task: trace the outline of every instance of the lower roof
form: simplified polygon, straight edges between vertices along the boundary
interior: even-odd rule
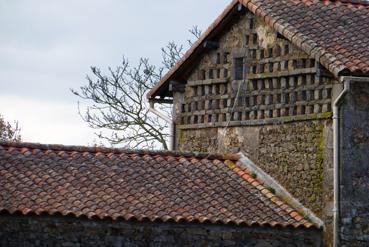
[[[250,171],[243,167],[237,155],[220,156],[216,155],[181,153],[141,151],[132,151],[117,149],[97,148],[21,143],[0,143],[0,212],[28,214],[53,214],[71,215],[77,217],[121,219],[126,220],[137,220],[189,222],[268,226],[288,226],[309,228],[314,225],[298,212],[267,189],[266,185],[251,176]]]

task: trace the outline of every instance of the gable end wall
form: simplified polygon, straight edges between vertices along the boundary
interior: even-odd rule
[[[176,127],[176,148],[181,151],[195,151],[224,153],[243,151],[257,164],[280,183],[296,198],[320,217],[326,224],[325,241],[328,247],[332,240],[333,163],[332,104],[332,99],[338,94],[342,87],[329,72],[324,69],[312,58],[279,35],[251,13],[247,11],[239,16],[232,26],[216,41],[220,48],[209,50],[200,58],[198,63],[189,75],[184,93],[174,91],[174,112]],[[244,80],[234,80],[235,73],[234,62],[236,58],[244,58]]]

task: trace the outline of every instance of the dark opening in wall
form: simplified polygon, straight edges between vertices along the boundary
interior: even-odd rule
[[[257,90],[257,80],[252,80],[252,90]]]
[[[263,59],[265,55],[264,54],[264,49],[261,49],[260,52],[260,59]]]
[[[249,19],[249,27],[251,30],[254,29],[254,25],[255,27],[254,23],[254,19]]]
[[[269,72],[273,72],[273,67],[274,65],[271,61],[269,64]]]
[[[265,71],[265,64],[260,64],[260,73],[264,73]]]
[[[307,99],[306,92],[304,89],[302,92],[301,90],[301,100],[304,101]]]
[[[209,79],[214,79],[214,71],[215,70],[211,69],[209,71]]]
[[[300,61],[301,65],[301,68],[306,68],[307,66],[307,59],[301,59],[301,63]]]
[[[303,115],[306,113],[306,107],[303,105],[302,104],[300,114]]]
[[[276,45],[273,50],[274,56],[278,57],[279,56],[281,55],[281,47],[278,45]]]
[[[208,115],[208,123],[211,123],[212,121],[212,115]]]
[[[234,79],[237,80],[242,80],[244,77],[244,60],[241,56],[240,58],[235,58],[234,61]]]
[[[224,69],[224,78],[227,78],[228,76],[228,69]]]
[[[220,64],[221,62],[221,55],[222,54],[218,53],[216,55],[216,64]]]
[[[253,65],[255,66],[252,66],[252,73],[255,74],[257,73],[257,65]]]
[[[273,57],[273,48],[268,48],[268,57]]]
[[[245,45],[248,46],[250,41],[250,37],[251,36],[247,35],[245,37]]]
[[[311,68],[315,67],[315,59],[310,59],[309,62],[310,62],[310,66]]]
[[[306,75],[302,75],[301,77],[302,83],[302,85],[306,85],[307,84],[307,80]]]
[[[294,76],[293,79],[293,87],[296,87],[298,84],[298,76]]]
[[[280,89],[281,85],[280,86],[281,82],[280,84],[280,78],[273,78],[272,80],[273,84],[273,88],[276,89]]]
[[[257,44],[257,34],[253,34],[253,44]]]
[[[205,80],[206,75],[206,71],[204,70],[200,70],[198,75],[198,79],[201,80]]]
[[[217,78],[219,79],[220,78],[221,70],[219,69],[217,69]]]
[[[329,88],[327,90],[327,98],[331,99],[332,97],[332,90],[333,89]]]
[[[281,100],[281,94],[277,94],[277,102],[274,102],[278,104],[282,103]]]
[[[278,62],[277,65],[277,71],[281,71],[282,70],[281,67],[282,67],[280,62]]]
[[[277,34],[277,38],[280,39],[287,40],[283,35],[278,32]]]
[[[224,52],[223,58],[223,62],[226,63],[230,62],[229,61],[229,57],[230,53],[228,52]]]

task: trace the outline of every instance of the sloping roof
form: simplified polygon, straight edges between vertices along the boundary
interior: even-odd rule
[[[248,171],[240,166],[237,155],[222,156],[199,154],[187,154],[164,152],[132,151],[116,149],[58,146],[54,145],[0,143],[0,212],[28,214],[57,214],[91,218],[133,220],[189,222],[202,222],[225,224],[239,224],[265,226],[287,226],[311,228],[313,224],[299,213],[273,194],[259,181],[253,178]]]
[[[178,62],[148,94],[148,98],[154,98],[158,95],[166,95],[168,84],[171,80],[175,80],[186,67],[191,65],[196,57],[206,48],[202,45],[223,27],[239,4],[241,4],[290,41],[308,54],[314,57],[326,68],[337,77],[341,75],[369,75],[369,6],[365,2],[361,1],[356,4],[346,3],[349,1],[293,0],[234,0],[206,31],[200,38]]]

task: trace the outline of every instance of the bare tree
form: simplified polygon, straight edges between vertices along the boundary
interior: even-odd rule
[[[106,75],[98,67],[91,67],[92,75],[87,76],[88,85],[80,87],[79,91],[71,89],[72,93],[91,104],[82,109],[79,103],[79,112],[83,120],[88,123],[91,128],[101,130],[97,134],[99,138],[106,140],[111,144],[122,144],[129,148],[147,148],[151,149],[156,148],[168,149],[167,140],[169,135],[168,131],[169,127],[167,123],[151,113],[145,97],[147,91],[153,87],[161,78],[164,72],[171,68],[183,54],[183,45],[178,45],[174,42],[169,42],[167,46],[162,49],[162,65],[158,67],[151,64],[147,58],[141,58],[137,66],[131,66],[128,60],[124,56],[122,64],[113,69],[110,66]],[[196,26],[191,32],[197,39],[200,32]],[[161,106],[161,109],[165,111],[170,115],[170,109]]]
[[[9,122],[5,121],[2,115],[0,115],[0,141],[17,141],[15,142],[21,141],[20,128],[18,122],[14,122],[14,123],[12,126]]]
[[[196,39],[196,40],[200,38],[202,34],[202,31],[200,30],[198,26],[194,26],[190,29],[189,30],[190,34],[194,36],[193,37],[197,38]],[[189,45],[192,46],[194,44],[193,40],[189,39],[187,40]]]

